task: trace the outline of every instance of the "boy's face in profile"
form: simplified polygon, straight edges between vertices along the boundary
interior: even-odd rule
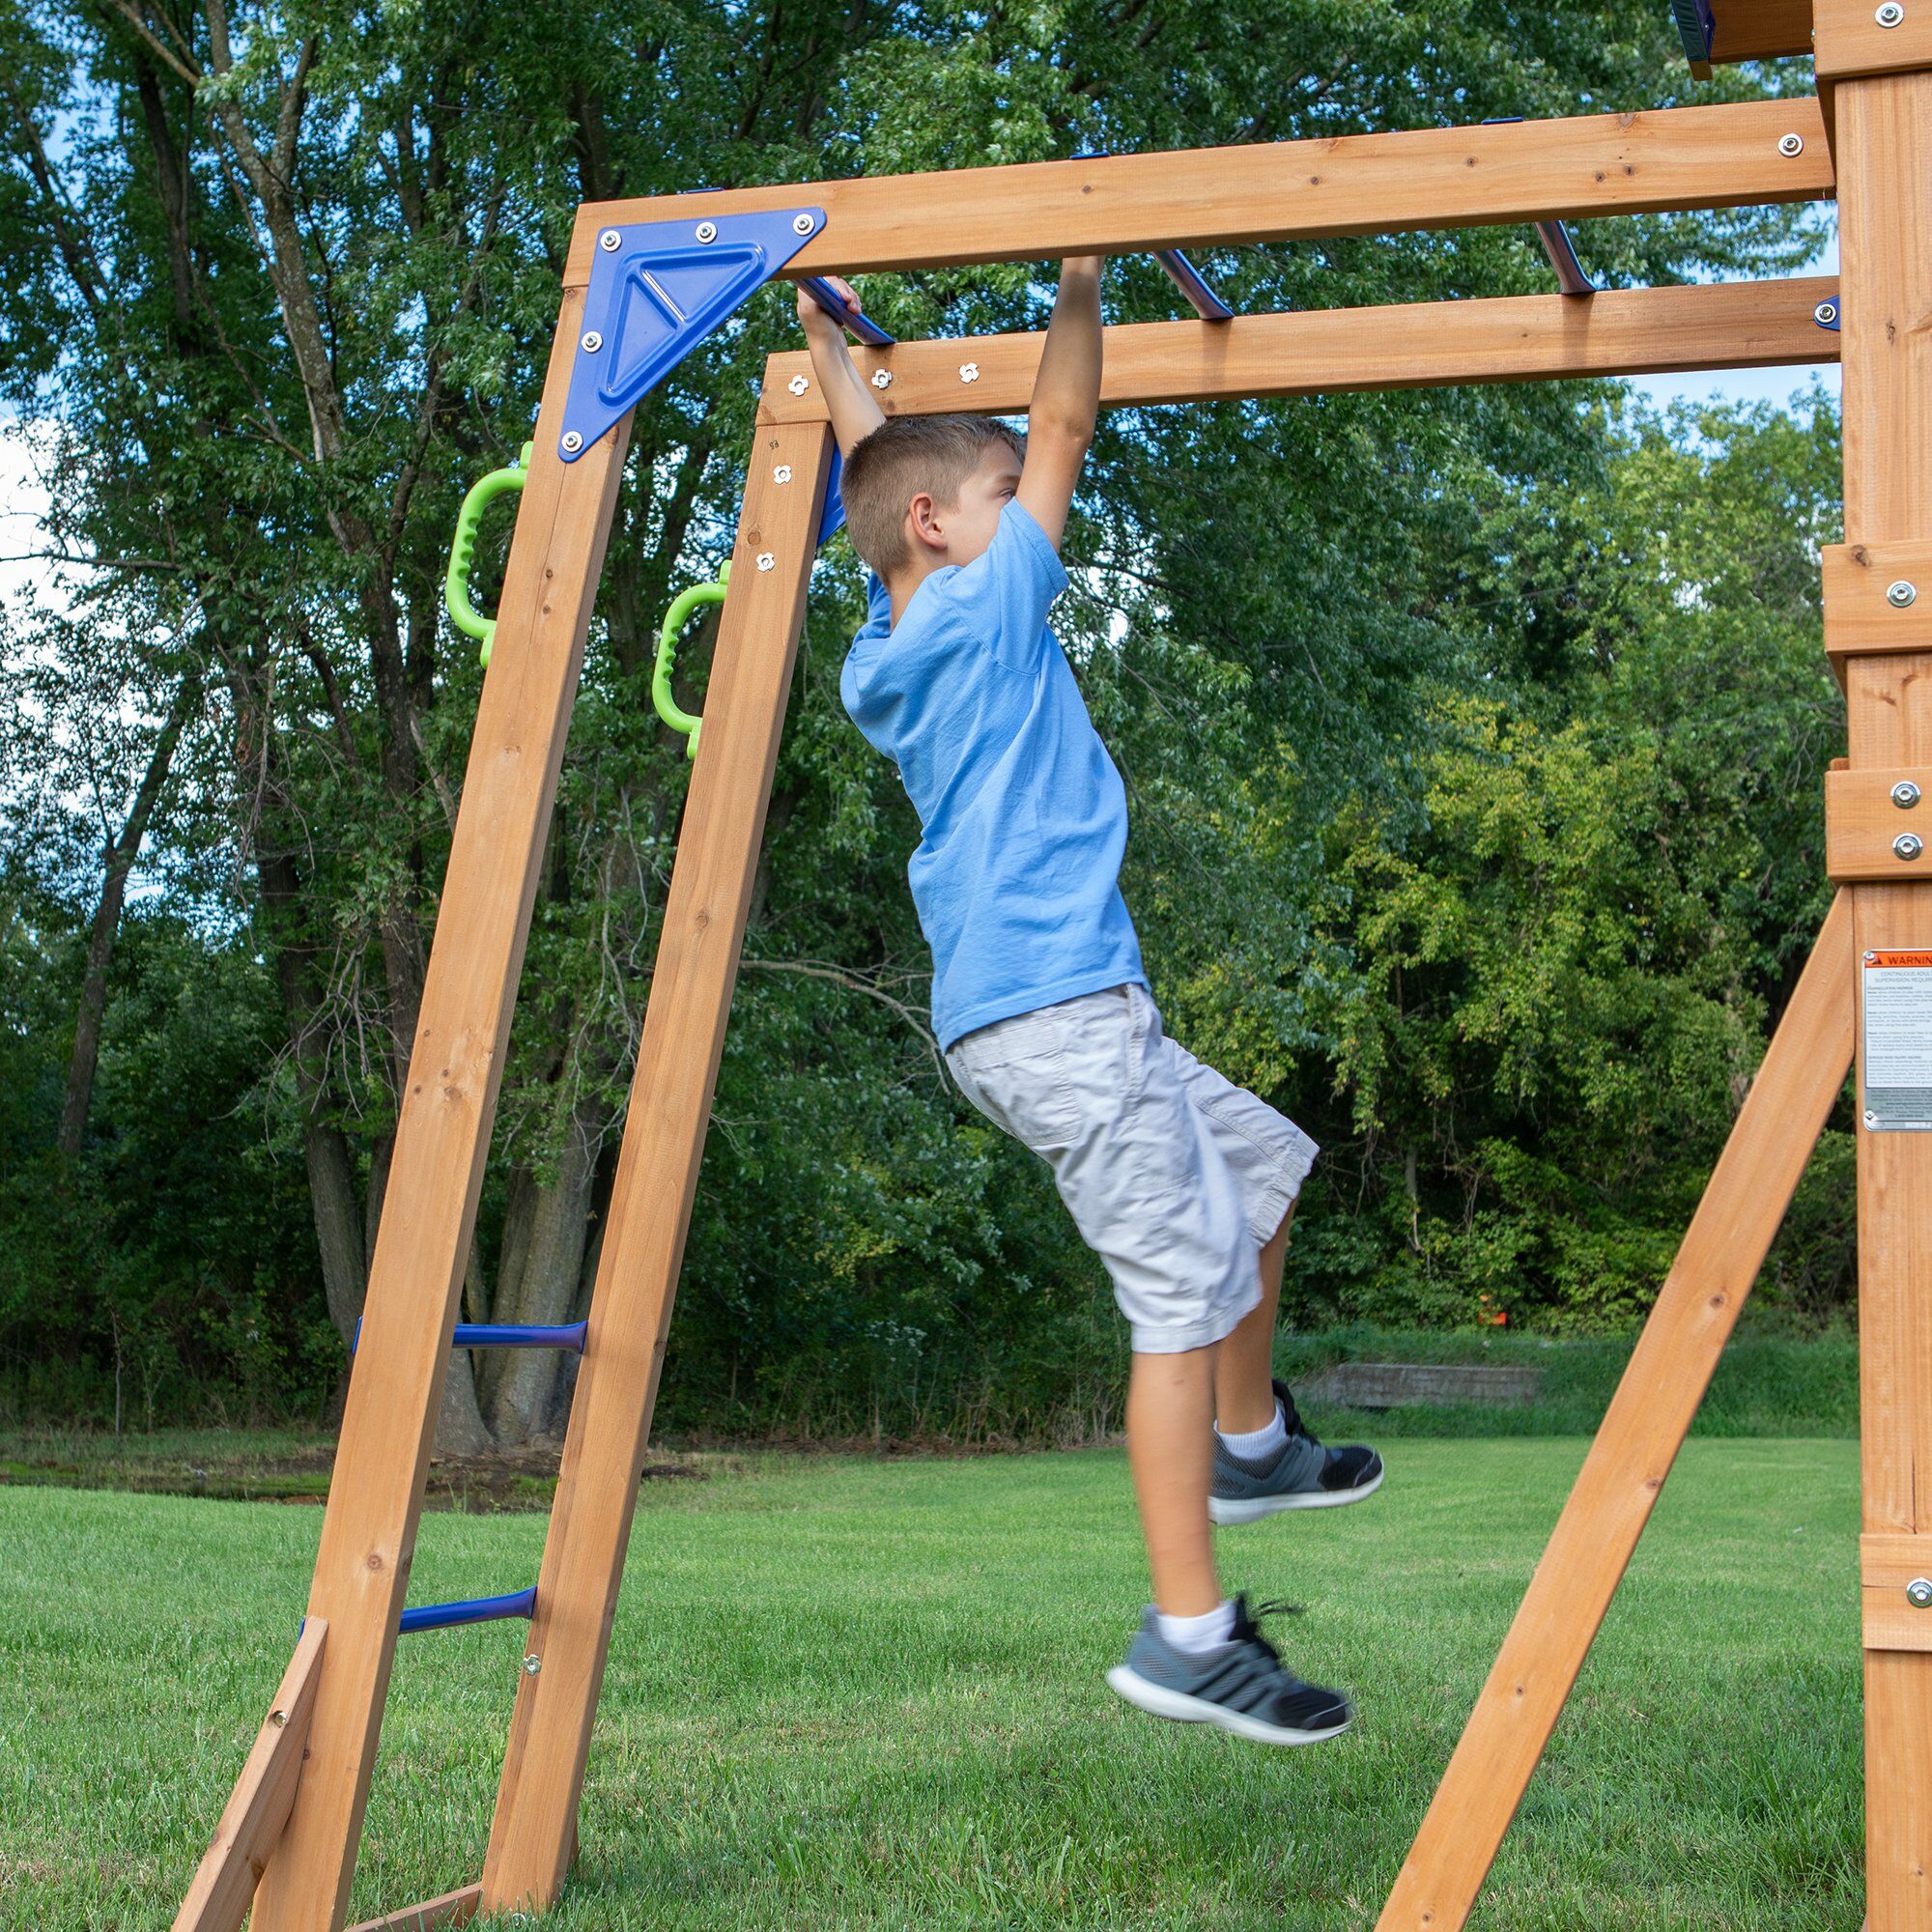
[[[967,564],[985,554],[991,543],[1004,506],[1012,499],[1021,476],[1021,459],[1003,442],[989,447],[979,465],[960,484],[956,502],[950,507],[933,505],[932,526],[945,539],[943,562],[957,566]]]

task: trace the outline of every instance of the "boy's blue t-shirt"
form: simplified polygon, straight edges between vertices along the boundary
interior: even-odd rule
[[[884,584],[872,578],[869,613],[843,666],[840,696],[867,741],[896,764],[924,832],[908,868],[912,894],[934,960],[933,1023],[943,1046],[993,1021],[1117,984],[1146,981],[1136,934],[1117,882],[1126,838],[1125,795],[1121,777],[1096,734],[1067,661],[1046,622],[1047,610],[1068,581],[1056,551],[1031,514],[1015,501],[1006,505],[989,550],[970,564],[937,570],[921,583],[895,628]]]

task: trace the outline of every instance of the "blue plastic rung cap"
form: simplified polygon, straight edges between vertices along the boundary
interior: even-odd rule
[[[399,1634],[501,1620],[532,1617],[537,1594],[533,1586],[512,1594],[407,1608],[400,1614]]]
[[[1155,258],[1205,321],[1225,321],[1233,319],[1234,311],[1216,293],[1183,253],[1177,249],[1154,250]]]
[[[803,207],[705,219],[608,226],[598,233],[559,438],[559,453],[567,463],[580,457],[826,225],[823,209]]]

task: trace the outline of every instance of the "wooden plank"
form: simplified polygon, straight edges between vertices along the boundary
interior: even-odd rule
[[[1823,546],[1821,553],[1826,650],[1836,660],[1852,655],[1904,651],[1932,652],[1932,540]],[[1895,583],[1912,586],[1913,600],[1901,605],[1891,603],[1889,592]],[[1843,664],[1833,664],[1842,685]]]
[[[782,270],[791,278],[1179,246],[1205,248],[1278,241],[1830,198],[1834,176],[1816,99],[1792,99],[1451,128],[1359,134],[1274,144],[1132,155],[702,192],[582,205],[565,268],[568,287],[586,283],[598,230],[611,224],[714,219],[736,213],[810,206],[824,208],[828,221]],[[1777,145],[1788,132],[1804,137],[1803,153],[1786,157]]]
[[[331,1625],[331,1662],[316,1704],[308,1776],[257,1901],[252,1932],[331,1932],[343,1922],[420,1507],[422,1490],[562,752],[628,434],[623,424],[568,467],[556,455],[557,429],[581,324],[582,297],[571,293],[561,305],[527,483],[524,490],[449,860],[308,1608]]]
[[[1817,76],[1821,87],[1843,79],[1932,66],[1932,13],[1921,0],[1911,0],[1897,24],[1889,28],[1879,25],[1875,0],[1816,0],[1814,34]]]
[[[1812,50],[1812,0],[1715,0],[1712,56],[1715,63],[1721,64],[1809,54]]]
[[[1815,277],[1611,292],[1585,298],[1549,295],[1366,308],[1265,314],[1212,325],[1193,320],[1108,327],[1101,398],[1105,407],[1671,371],[1835,362],[1839,337],[1814,325],[1815,305],[1838,295],[1834,279]],[[868,379],[884,371],[890,385],[874,392],[887,413],[1017,412],[1028,405],[1045,338],[1041,333],[914,342],[854,353]],[[788,352],[769,357],[760,416],[774,422],[821,420],[825,412],[806,352]]]
[[[1909,1584],[1932,1581],[1932,1535],[1865,1534],[1861,1540],[1863,1647],[1867,1650],[1932,1651],[1932,1605],[1920,1605],[1906,1594]]]
[[[1914,883],[1916,873],[1932,873],[1932,766],[1871,768],[1827,772],[1826,784],[1827,871],[1837,883],[1875,880]],[[1895,841],[1904,834],[1916,835],[1920,842],[1919,856],[1908,860],[1895,850]],[[1892,795],[1900,783],[1915,786],[1915,804],[1903,808]]]
[[[460,1889],[357,1925],[351,1932],[437,1932],[437,1928],[468,1923],[478,1912],[481,1895],[481,1885],[473,1884]]]
[[[483,1882],[486,1910],[544,1908],[557,1895],[573,1850],[577,1809],[756,865],[833,448],[828,427],[814,423],[757,431],[662,932],[590,1311],[588,1337],[554,1496],[528,1646],[542,1668],[521,1678]]]
[[[1378,1932],[1457,1932],[1463,1924],[1661,1490],[1824,1122],[1840,1093],[1853,1056],[1851,906],[1843,892],[1834,902],[1495,1662],[1378,1923]]]
[[[328,1625],[321,1618],[307,1619],[270,1709],[185,1897],[173,1921],[173,1932],[240,1932],[262,1873],[284,1830],[298,1787]]]
[[[1845,81],[1836,88],[1837,150],[1848,189],[1842,206],[1845,532],[1855,546],[1922,541],[1932,534],[1932,341],[1923,325],[1932,302],[1932,74],[1915,73]],[[1858,1131],[1863,1529],[1879,1534],[1932,1532],[1932,1134]],[[1870,1932],[1919,1932],[1932,1921],[1932,1655],[1885,1649],[1866,1653],[1867,1893]],[[1932,764],[1932,650],[1846,659],[1848,750],[1853,772]],[[1932,947],[1932,894],[1925,885],[1852,887],[1857,949]]]

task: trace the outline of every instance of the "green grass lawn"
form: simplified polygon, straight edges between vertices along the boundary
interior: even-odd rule
[[[580,1862],[557,1929],[1166,1927],[1338,1932],[1370,1926],[1583,1451],[1580,1441],[1403,1441],[1376,1501],[1224,1535],[1231,1582],[1308,1606],[1276,1628],[1293,1662],[1357,1694],[1357,1729],[1329,1746],[1284,1753],[1132,1713],[1104,1689],[1144,1590],[1122,1457],[1113,1451],[942,1462],[771,1459],[644,1491],[585,1794]],[[1495,1932],[1856,1931],[1861,1918],[1856,1444],[1703,1439],[1689,1444],[1475,1918]],[[115,1932],[167,1921],[291,1649],[322,1516],[313,1508],[43,1489],[0,1489],[0,1928]],[[523,1634],[501,1625],[410,1638],[400,1654],[355,1891],[356,1918],[430,1896],[478,1875]],[[415,1602],[517,1587],[536,1575],[542,1518],[441,1515],[424,1522],[413,1577]]]

